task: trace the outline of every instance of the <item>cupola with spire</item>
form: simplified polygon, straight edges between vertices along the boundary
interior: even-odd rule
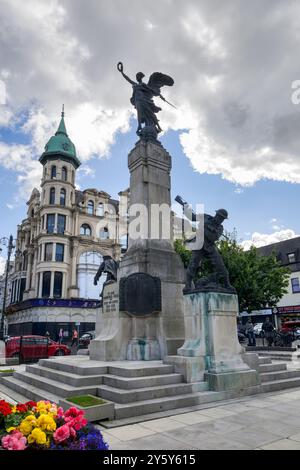
[[[78,158],[77,159],[75,146],[68,136],[64,120],[64,105],[63,105],[61,114],[61,118],[59,126],[54,136],[53,135],[45,146],[45,150],[39,159],[40,163],[45,164],[47,160],[57,159],[58,158],[73,164],[76,169],[80,166],[81,162]]]

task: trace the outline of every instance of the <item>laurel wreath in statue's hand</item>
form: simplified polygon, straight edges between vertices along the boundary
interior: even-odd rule
[[[118,62],[117,67],[117,68],[119,72],[123,72],[123,63],[122,62]]]

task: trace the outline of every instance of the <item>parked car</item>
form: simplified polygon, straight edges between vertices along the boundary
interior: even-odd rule
[[[9,358],[16,357],[20,357],[24,360],[31,360],[49,357],[52,356],[60,356],[69,355],[71,352],[70,348],[65,345],[56,342],[44,336],[32,335],[26,335],[20,336],[10,337],[6,342],[6,357]]]
[[[254,325],[254,333],[256,337],[261,337],[263,333],[262,327],[263,325],[263,323],[258,323]]]
[[[96,331],[89,331],[85,333],[79,338],[79,347],[83,348],[87,348],[90,343],[91,340],[95,338]]]

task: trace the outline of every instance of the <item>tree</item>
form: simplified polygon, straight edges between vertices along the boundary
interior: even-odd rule
[[[249,311],[275,307],[281,298],[287,291],[290,271],[288,268],[281,266],[274,253],[269,256],[261,256],[255,247],[251,247],[248,251],[244,251],[242,247],[237,243],[235,235],[227,235],[227,239],[223,239],[218,242],[218,248],[223,258],[225,264],[228,270],[231,283],[235,288],[238,294],[240,311]],[[175,245],[175,249],[181,257],[186,268],[191,256],[191,251],[186,248],[181,240],[176,240]],[[209,274],[212,270],[209,264],[206,260],[199,270],[199,277]]]

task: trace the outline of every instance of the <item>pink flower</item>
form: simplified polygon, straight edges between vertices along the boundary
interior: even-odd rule
[[[70,435],[72,438],[75,437],[76,437],[76,432],[73,427],[69,427]]]
[[[57,412],[57,417],[59,417],[59,418],[64,416],[64,411],[62,407],[58,407]]]
[[[83,411],[78,409],[75,407],[70,407],[65,413],[66,422],[72,420],[70,419],[76,418],[76,417],[84,414],[84,412]]]
[[[68,416],[66,420],[65,418],[66,423],[70,428],[74,428],[77,432],[79,430],[87,424],[87,420],[84,418],[83,414],[80,414],[80,415],[72,419],[69,417]]]
[[[65,424],[66,425],[64,425],[60,427],[54,432],[53,437],[55,441],[55,442],[59,443],[64,441],[70,437],[70,431],[69,426]]]
[[[4,449],[11,450],[24,450],[26,447],[26,443],[27,441],[23,434],[17,430],[14,430],[9,434],[3,437],[1,442]]]

